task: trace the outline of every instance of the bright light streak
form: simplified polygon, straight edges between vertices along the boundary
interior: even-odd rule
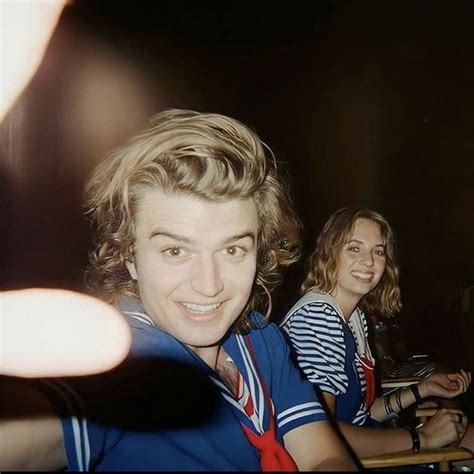
[[[67,0],[0,0],[0,29],[1,33],[0,42],[0,117],[1,121],[16,99],[34,75],[41,62],[52,34]]]
[[[57,289],[28,289],[0,292],[0,374],[26,377],[36,377],[92,374],[110,369],[120,363],[128,355],[131,339],[129,327],[123,317],[111,306],[99,300],[83,294]]]

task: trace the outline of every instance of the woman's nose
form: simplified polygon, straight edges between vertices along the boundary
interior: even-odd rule
[[[371,251],[366,251],[362,253],[361,258],[361,263],[365,264],[367,266],[373,266],[374,264],[374,257]]]

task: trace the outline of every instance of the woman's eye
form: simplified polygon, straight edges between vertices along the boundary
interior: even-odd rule
[[[379,256],[385,256],[385,251],[383,250],[378,250],[374,252],[376,253],[375,254]]]

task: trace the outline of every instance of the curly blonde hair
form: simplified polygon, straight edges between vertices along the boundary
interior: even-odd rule
[[[281,281],[280,269],[296,261],[299,256],[300,242],[299,238],[300,224],[294,211],[289,191],[277,174],[277,165],[271,151],[252,130],[237,120],[222,115],[175,109],[162,111],[152,118],[148,129],[136,136],[125,146],[115,151],[97,167],[86,185],[85,200],[86,214],[95,229],[94,247],[90,255],[90,264],[86,274],[86,282],[89,288],[104,299],[112,303],[123,295],[139,297],[136,285],[128,273],[126,262],[133,259],[137,206],[140,197],[146,190],[159,189],[168,193],[187,194],[211,201],[223,201],[252,198],[257,208],[259,223],[257,246],[257,274],[249,302],[233,328],[240,333],[250,328],[249,315],[252,309],[262,309],[265,302],[271,308],[270,291]]]
[[[307,270],[306,278],[301,288],[302,294],[313,290],[326,293],[332,294],[336,287],[339,259],[344,246],[354,230],[354,225],[358,219],[370,219],[379,225],[382,238],[385,246],[386,264],[385,271],[378,285],[369,293],[362,298],[359,305],[366,314],[377,314],[387,316],[391,316],[401,310],[401,301],[399,285],[399,270],[395,253],[395,236],[390,226],[382,215],[372,210],[365,208],[346,208],[338,209],[327,221],[317,239],[315,249],[306,262]]]

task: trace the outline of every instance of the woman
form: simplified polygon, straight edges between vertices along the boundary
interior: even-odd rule
[[[385,429],[379,424],[392,415],[425,398],[433,396],[452,398],[466,391],[471,381],[471,374],[463,371],[455,374],[434,374],[416,385],[400,389],[386,397],[375,397],[374,360],[368,343],[366,314],[376,312],[388,315],[398,312],[401,307],[398,279],[399,272],[395,257],[393,233],[388,223],[379,213],[366,209],[343,208],[334,213],[325,225],[316,243],[316,248],[309,260],[308,272],[302,287],[303,296],[287,314],[282,325],[292,344],[299,365],[310,382],[319,389],[328,409],[335,417],[342,432],[358,456],[363,457],[408,449],[435,448],[458,442],[464,437],[468,420],[460,410],[442,409],[418,430],[406,429]]]

